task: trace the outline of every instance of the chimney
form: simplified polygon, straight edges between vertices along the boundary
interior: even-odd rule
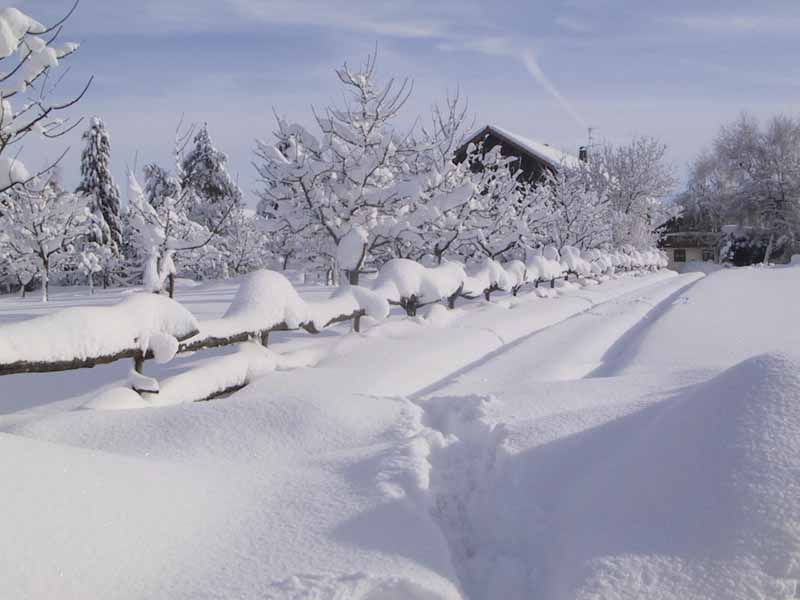
[[[588,148],[585,146],[580,146],[578,156],[581,162],[588,162]]]

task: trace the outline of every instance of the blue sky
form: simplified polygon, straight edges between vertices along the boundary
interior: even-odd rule
[[[800,1],[678,0],[663,2],[620,0],[505,1],[449,0],[149,0],[82,0],[63,37],[84,44],[70,61],[71,71],[61,90],[65,96],[91,74],[96,78],[90,93],[72,114],[101,115],[112,135],[113,165],[121,185],[126,164],[156,161],[169,165],[174,130],[183,112],[187,121],[208,122],[214,142],[230,156],[230,169],[247,193],[255,187],[251,156],[255,138],[269,138],[274,125],[273,109],[290,119],[309,123],[311,105],[322,106],[341,98],[333,70],[345,60],[357,64],[378,44],[380,74],[413,78],[416,88],[403,116],[408,123],[457,87],[467,97],[477,125],[492,123],[574,153],[585,141],[587,125],[595,128],[596,137],[620,143],[639,133],[659,137],[670,146],[670,156],[680,175],[698,151],[709,144],[719,126],[745,110],[763,118],[780,111],[800,115]],[[78,133],[49,144],[43,153],[35,143],[22,154],[32,169],[70,144],[72,149],[64,167],[66,181],[76,181],[81,143]],[[68,9],[69,0],[26,0],[13,4],[46,24]]]

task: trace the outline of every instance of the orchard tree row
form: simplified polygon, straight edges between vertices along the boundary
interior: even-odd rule
[[[0,44],[0,61],[10,62],[0,90],[0,274],[5,284],[25,290],[32,281],[41,286],[45,300],[50,281],[67,284],[144,285],[150,290],[174,292],[174,277],[223,278],[266,266],[326,271],[333,280],[341,271],[354,283],[361,273],[398,256],[434,265],[448,259],[471,263],[487,258],[508,261],[550,244],[588,249],[629,245],[642,248],[653,246],[655,228],[672,214],[664,204],[675,183],[663,143],[643,136],[621,146],[602,145],[592,151],[589,162],[568,161],[533,182],[523,178],[516,158],[502,155],[497,147],[486,151],[482,140],[469,145],[462,161],[454,158],[470,135],[466,102],[457,94],[414,121],[414,127],[402,127],[412,90],[410,79],[379,78],[375,54],[356,70],[347,64],[334,72],[344,99],[341,104],[315,109],[304,126],[278,117],[271,138],[256,142],[253,164],[259,181],[253,211],[229,172],[226,155],[215,147],[207,126],[177,127],[172,164],[145,163],[140,173],[129,172],[124,199],[113,177],[111,138],[99,116],[84,125],[80,183],[74,190],[65,189],[57,162],[39,173],[30,173],[11,148],[29,133],[52,139],[82,124],[61,115],[79,101],[91,83],[77,97],[51,103],[50,73],[79,48],[74,43],[55,48],[53,43],[70,14],[50,28],[13,9],[5,9]]]

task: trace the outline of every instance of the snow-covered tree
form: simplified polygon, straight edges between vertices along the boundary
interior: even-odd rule
[[[183,195],[188,194],[189,217],[194,221],[210,229],[218,228],[220,223],[226,220],[233,210],[241,206],[243,194],[226,170],[227,156],[214,147],[207,126],[203,125],[194,137],[192,147],[180,163],[178,177]]]
[[[163,203],[165,198],[176,198],[180,196],[182,188],[180,180],[176,177],[170,174],[166,169],[155,163],[151,163],[144,166],[143,170],[145,183],[144,188],[145,197],[148,203],[156,209],[159,209]]]
[[[481,176],[477,184],[478,193],[473,195],[470,201],[471,205],[465,224],[466,233],[458,247],[459,254],[466,258],[508,258],[513,250],[527,237],[535,235],[534,224],[538,216],[537,206],[531,203],[539,198],[533,193],[530,185],[519,181],[519,172],[516,166],[517,159],[513,157],[503,157],[498,146],[486,152],[480,150],[471,156],[471,169],[479,171]]]
[[[61,61],[79,48],[74,42],[55,46],[63,25],[70,17],[77,6],[77,1],[64,18],[50,26],[46,26],[13,7],[8,7],[0,10],[0,192],[21,184],[32,182],[36,175],[43,175],[59,162],[60,158],[37,174],[31,174],[13,151],[28,134],[35,133],[48,139],[69,131],[70,127],[63,113],[82,98],[91,83],[91,78],[80,93],[70,100],[56,102],[52,98],[58,78],[52,78],[47,75],[60,65]],[[33,100],[19,101],[24,93]]]
[[[639,248],[652,247],[656,238],[655,230],[669,215],[664,202],[674,188],[675,179],[672,167],[666,161],[667,146],[652,137],[641,136],[624,145],[616,146],[605,144],[592,153],[590,163],[592,171],[591,189],[609,203],[608,215],[611,222],[611,233],[614,246],[619,247],[625,244],[631,244]]]
[[[754,117],[744,114],[733,122],[722,127],[715,140],[711,150],[703,153],[694,163],[689,176],[686,189],[679,197],[678,202],[683,211],[681,216],[685,227],[694,230],[721,233],[724,225],[737,225],[754,228],[770,233],[764,245],[758,239],[748,240],[745,228],[735,233],[737,244],[755,248],[765,261],[772,258],[773,250],[779,247],[790,249],[800,240],[800,120],[783,115],[775,116],[762,127]]]
[[[142,257],[144,263],[141,267],[145,287],[154,292],[160,292],[167,282],[169,296],[174,297],[174,279],[177,273],[176,257],[180,257],[198,273],[209,257],[218,262],[224,262],[224,258],[214,247],[212,243],[218,233],[192,220],[189,215],[188,199],[192,196],[182,190],[177,181],[174,188],[179,193],[176,197],[164,195],[156,202],[158,209],[147,201],[144,191],[133,173],[129,170],[128,181],[128,203],[130,230],[128,234],[137,250],[136,254]]]
[[[94,216],[97,234],[89,237],[88,242],[96,246],[90,253],[101,265],[104,287],[108,284],[109,274],[119,262],[123,245],[119,190],[112,177],[110,167],[110,137],[101,119],[95,116],[91,121],[89,129],[82,135],[85,145],[82,155],[81,172],[81,181],[75,192],[86,198],[88,206]]]
[[[315,244],[333,256],[342,239],[355,227],[367,232],[367,251],[360,262],[347,271],[352,282],[357,282],[359,274],[370,255],[379,262],[392,255],[393,242],[406,223],[410,196],[419,190],[420,183],[411,166],[415,155],[411,136],[396,129],[397,117],[411,92],[408,80],[399,84],[393,79],[382,85],[377,80],[375,57],[371,56],[361,70],[353,70],[346,64],[336,72],[345,94],[344,105],[313,113],[319,135],[315,136],[301,126],[279,119],[274,143],[259,141],[256,148],[257,168],[262,185],[260,192],[262,201],[269,200],[270,217],[282,222],[294,233],[312,233],[326,237],[326,244]]]
[[[586,165],[582,163],[577,165],[562,165],[557,172],[548,174],[543,185],[537,187],[536,192],[543,197],[549,217],[546,227],[547,232],[546,241],[560,250],[567,246],[585,250],[596,248],[611,243],[612,218],[610,214],[611,208],[605,197],[591,186],[590,174]]]
[[[269,234],[266,230],[264,220],[248,209],[238,208],[232,214],[228,224],[228,234],[224,237],[225,249],[225,257],[230,275],[243,274],[264,267],[272,256],[268,241]]]
[[[772,118],[763,129],[753,117],[743,115],[732,124],[723,127],[714,144],[715,151],[725,172],[733,183],[733,195],[731,199],[743,221],[770,231],[770,238],[764,254],[764,262],[771,258],[772,250],[779,238],[793,245],[800,233],[800,120],[781,115]]]
[[[65,192],[58,187],[48,183],[36,190],[31,186],[9,189],[0,199],[0,245],[8,247],[12,255],[25,262],[22,267],[27,270],[30,264],[35,264],[42,286],[42,300],[47,303],[51,274],[64,259],[75,253],[75,243],[85,236],[96,233],[96,227],[85,199],[77,195]]]

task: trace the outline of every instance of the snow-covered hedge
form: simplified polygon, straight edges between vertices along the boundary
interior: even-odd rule
[[[63,368],[92,366],[126,357],[132,357],[140,351],[156,353],[162,358],[169,353],[174,341],[188,338],[198,331],[198,322],[188,310],[176,302],[161,295],[138,293],[129,296],[118,304],[107,307],[82,307],[70,308],[48,315],[25,321],[0,326],[0,372],[37,372],[51,370],[55,364]]]

